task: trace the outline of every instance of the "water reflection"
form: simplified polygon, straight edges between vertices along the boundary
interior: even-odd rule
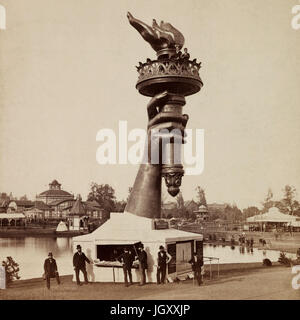
[[[70,248],[70,244],[69,243],[70,239],[68,238],[57,238],[56,241],[57,246],[59,250],[64,250],[64,249],[66,250]]]
[[[73,270],[72,265],[72,251],[71,249],[72,239],[68,238],[41,238],[28,237],[24,238],[0,238],[0,261],[11,255],[18,264],[19,262],[21,279],[27,279],[41,277],[43,273],[43,267],[44,261],[51,250],[57,262],[58,268],[61,275],[72,274]]]

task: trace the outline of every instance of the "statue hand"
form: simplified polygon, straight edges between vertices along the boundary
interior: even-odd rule
[[[164,91],[154,96],[149,102],[147,106],[148,115],[148,119],[150,120],[154,118],[158,113],[157,107],[161,106],[165,103],[168,96],[168,92],[166,91]]]

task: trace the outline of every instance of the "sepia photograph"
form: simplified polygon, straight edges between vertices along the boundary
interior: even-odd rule
[[[96,0],[0,0],[0,300],[110,300],[107,316],[139,318],[154,317],[191,317],[192,301],[206,300],[300,300],[300,1],[296,0],[159,0],[128,0],[118,1]],[[131,305],[136,300],[153,301],[151,309],[142,303]]]

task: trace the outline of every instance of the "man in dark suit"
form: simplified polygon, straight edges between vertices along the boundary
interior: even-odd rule
[[[88,281],[86,267],[86,262],[90,264],[90,261],[82,251],[80,245],[77,245],[77,252],[74,254],[73,259],[73,264],[76,276],[76,279],[77,285],[81,285],[79,277],[79,273],[80,271],[83,273],[84,277],[85,284],[88,284]]]
[[[192,259],[188,262],[191,263],[193,272],[194,272],[194,278],[196,278],[199,286],[202,284],[202,273],[201,275],[203,264],[203,256],[200,254],[194,253]]]
[[[120,260],[123,265],[123,267],[125,286],[127,287],[129,286],[128,282],[128,278],[129,276],[130,285],[132,285],[133,284],[132,279],[132,274],[131,270],[134,259],[133,255],[132,254],[126,246],[124,249],[124,253],[120,256]]]
[[[59,274],[58,271],[56,261],[53,257],[53,256],[52,252],[49,252],[48,257],[45,261],[44,264],[44,271],[46,280],[47,288],[50,289],[50,279],[52,278],[56,278],[58,284],[60,284]]]
[[[159,250],[157,260],[157,284],[163,284],[165,283],[166,269],[167,265],[171,260],[172,259],[171,255],[167,252],[166,251],[162,245],[159,248]]]
[[[140,283],[139,285],[141,286],[145,285],[146,281],[146,269],[148,268],[147,261],[147,254],[144,249],[144,245],[142,244],[138,247],[138,251],[139,269],[141,278]]]

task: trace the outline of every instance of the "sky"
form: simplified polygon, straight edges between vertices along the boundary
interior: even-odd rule
[[[186,200],[196,198],[195,188],[199,185],[205,189],[208,202],[235,203],[241,208],[260,204],[270,187],[276,199],[281,199],[284,185],[289,184],[300,190],[300,67],[300,31],[291,27],[292,7],[300,3],[295,0],[236,0],[154,1],[50,0],[30,0],[22,1],[0,0],[6,9],[6,30],[0,30],[0,192],[11,192],[16,196],[26,195],[30,198],[47,189],[52,179],[58,179],[64,190],[86,197],[91,182],[108,183],[114,187],[118,199],[127,199],[128,187],[132,187],[139,165],[100,165],[96,160],[96,151],[100,144],[96,139],[97,132],[105,127],[118,131],[119,120],[128,120],[128,130],[147,127],[146,105],[150,99],[139,94],[135,88],[137,77],[135,66],[149,58],[155,59],[155,53],[128,22],[126,15],[128,10],[136,17],[150,24],[153,18],[170,22],[185,35],[185,45],[193,57],[202,62],[200,73],[204,85],[199,93],[186,98],[184,110],[190,117],[187,128],[205,130],[205,167],[201,175],[184,177],[181,189]]]

